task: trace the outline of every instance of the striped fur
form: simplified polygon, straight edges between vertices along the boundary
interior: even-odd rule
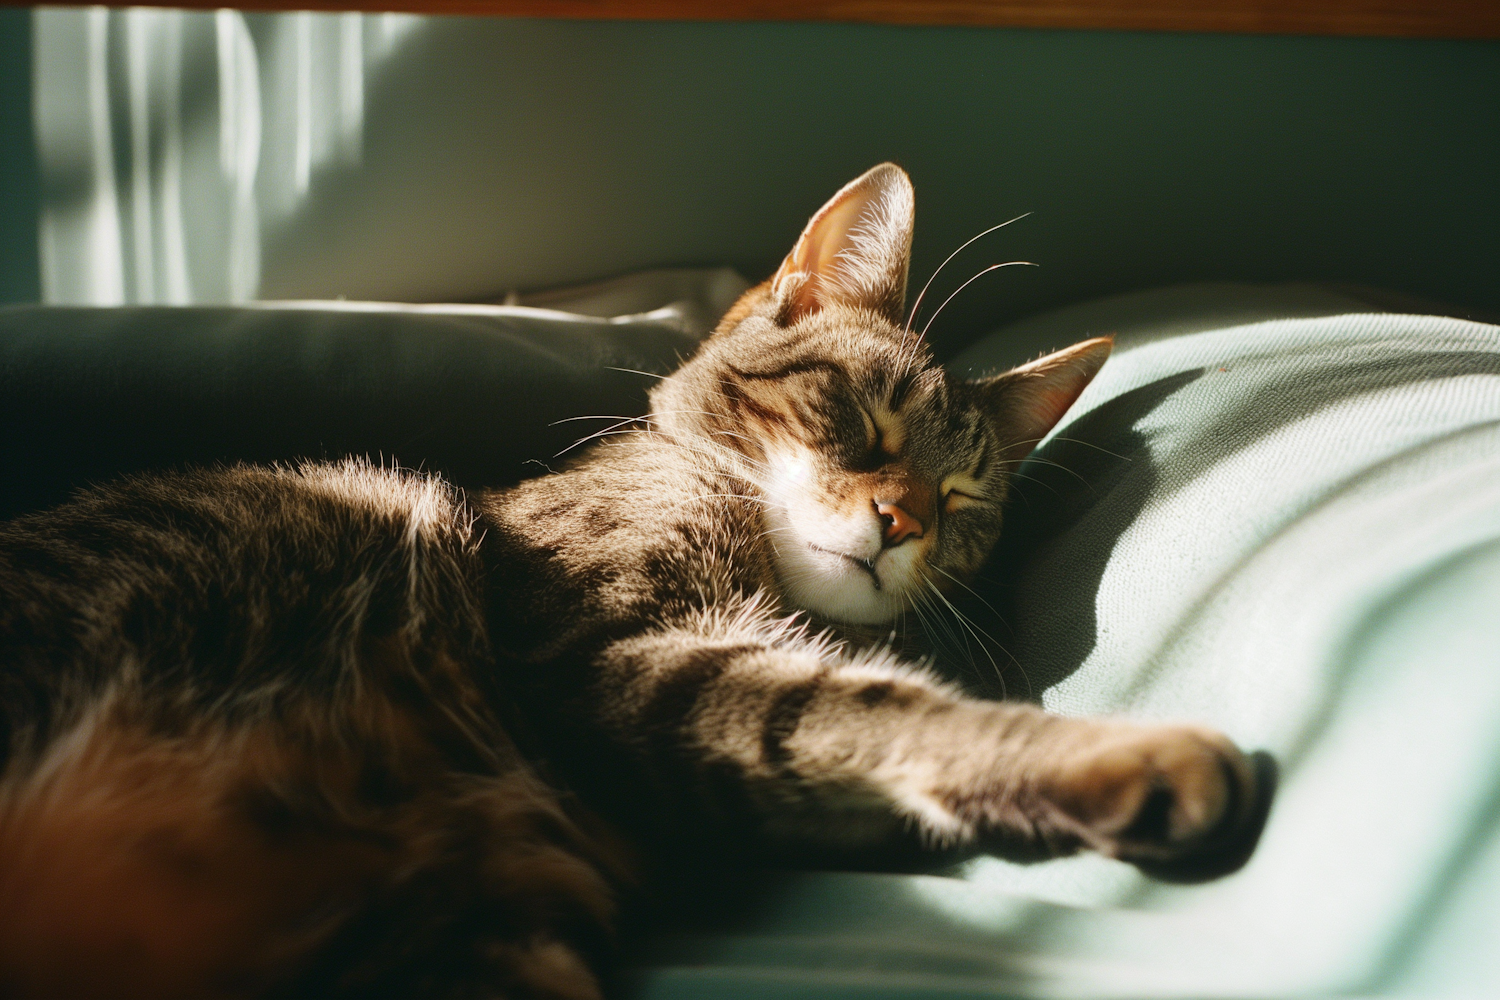
[[[1090,848],[1147,864],[1214,852],[1246,818],[1253,782],[1244,758],[1222,736],[1204,730],[1053,717],[1031,706],[976,700],[855,635],[896,622],[918,596],[971,578],[997,539],[1009,473],[1097,372],[1110,345],[1094,340],[980,383],[952,379],[899,324],[911,230],[910,182],[889,164],[850,184],[812,221],[776,278],[746,295],[692,359],[655,389],[648,421],[603,440],[564,471],[463,502],[440,481],[357,462],[275,469],[237,468],[138,478],[86,493],[65,507],[0,527],[0,995],[597,997],[618,894],[652,846],[859,861],[934,848],[988,849],[1031,858]]]

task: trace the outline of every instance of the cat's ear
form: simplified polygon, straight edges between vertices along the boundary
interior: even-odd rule
[[[835,303],[869,308],[899,326],[904,320],[904,304],[914,219],[914,190],[906,173],[892,163],[883,163],[846,185],[811,218],[796,244],[771,281],[771,294],[776,307],[776,321],[784,326]]]
[[[1113,338],[1106,336],[1084,341],[1001,374],[977,381],[990,413],[1008,444],[1005,455],[1006,460],[1018,461],[1033,450],[1038,442],[1055,426],[1102,367],[1113,347]]]

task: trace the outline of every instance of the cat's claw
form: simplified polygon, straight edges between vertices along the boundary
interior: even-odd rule
[[[1264,821],[1270,780],[1265,763],[1248,758],[1222,734],[1204,728],[1185,726],[1139,726],[1121,723],[1100,723],[1101,731],[1052,772],[1040,792],[1086,845],[1114,858],[1129,861],[1160,877],[1196,880],[1235,870],[1247,858]]]

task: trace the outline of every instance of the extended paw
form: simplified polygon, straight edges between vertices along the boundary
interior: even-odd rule
[[[1060,823],[1094,849],[1171,878],[1174,865],[1212,858],[1210,875],[1236,868],[1243,858],[1226,868],[1219,857],[1238,853],[1248,827],[1251,847],[1258,829],[1257,816],[1263,795],[1257,793],[1257,768],[1225,736],[1207,729],[1183,726],[1143,726],[1103,721],[1091,723],[1091,732],[1080,734],[1079,745],[1051,768],[1038,789]]]

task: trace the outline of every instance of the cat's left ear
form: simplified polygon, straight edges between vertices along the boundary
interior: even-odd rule
[[[776,306],[776,322],[784,326],[835,303],[870,308],[898,326],[904,322],[904,305],[914,220],[914,191],[906,172],[892,163],[883,163],[846,185],[811,218],[796,244],[771,280],[771,293]]]
[[[980,389],[993,419],[1008,444],[1005,455],[1006,460],[1018,461],[1031,452],[1039,441],[1057,424],[1102,367],[1113,347],[1113,338],[1107,336],[1087,340],[1001,374],[973,382]]]

